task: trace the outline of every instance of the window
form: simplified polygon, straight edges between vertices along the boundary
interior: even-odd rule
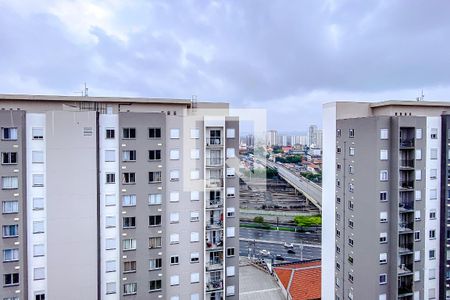
[[[436,259],[436,250],[434,249],[430,250],[429,251],[429,259],[432,260]]]
[[[420,241],[420,231],[415,231],[414,234],[414,240],[416,241]]]
[[[433,230],[429,230],[429,239],[436,239],[436,230],[432,229]]]
[[[116,270],[116,261],[114,260],[109,260],[105,262],[105,272],[115,272]]]
[[[380,201],[387,201],[388,199],[387,195],[387,191],[381,191],[380,194]]]
[[[354,184],[350,183],[348,186],[349,190],[349,192],[354,192]]]
[[[123,294],[125,295],[129,295],[136,294],[137,292],[137,283],[127,283],[123,285]]]
[[[123,217],[123,225],[122,223],[123,229],[135,228],[136,224],[136,218],[134,217]]]
[[[154,259],[150,259],[149,262],[149,270],[158,270],[162,268],[162,259],[160,258],[156,258]]]
[[[387,263],[387,253],[380,253],[379,258],[379,260],[380,264],[384,264]]]
[[[380,173],[380,181],[387,181],[388,179],[388,171],[386,170],[381,170]]]
[[[149,282],[149,288],[150,292],[156,291],[160,291],[162,287],[162,281],[160,280],[153,280]]]
[[[380,232],[379,238],[379,242],[382,243],[387,243],[387,232],[382,232],[381,234]]]
[[[37,140],[42,140],[44,137],[44,129],[41,127],[33,127],[32,130],[32,139]]]
[[[124,239],[122,243],[123,249],[125,251],[131,250],[135,250],[136,248],[136,239]]]
[[[387,282],[387,274],[380,274],[379,279],[379,284],[386,284]]]
[[[190,242],[192,243],[193,242],[199,242],[199,233],[197,232],[191,232]]]
[[[231,247],[232,248],[227,248],[227,256],[234,256],[235,254],[235,248]]]
[[[354,221],[350,219],[348,221],[348,226],[351,228],[353,228],[354,225]]]
[[[226,157],[229,158],[234,158],[235,156],[235,149],[233,148],[227,148],[226,151]]]
[[[162,241],[161,237],[150,237],[149,240],[149,247],[150,249],[157,248],[161,248],[162,246]]]
[[[422,175],[421,177],[422,173],[421,170],[415,170],[415,180],[419,181],[420,180],[422,179]]]
[[[107,238],[105,241],[105,249],[108,250],[112,250],[116,249],[116,242],[115,238]]]
[[[18,213],[19,205],[17,200],[8,200],[2,202],[2,210],[3,214]]]
[[[200,277],[199,273],[191,273],[190,278],[190,283],[198,283],[200,281]]]
[[[200,256],[199,252],[191,252],[190,258],[190,262],[193,263],[197,263],[199,262],[199,258]]]
[[[106,216],[105,221],[105,227],[108,228],[112,228],[116,227],[116,220],[115,216]]]
[[[380,139],[388,139],[388,129],[380,129]]]
[[[194,169],[196,170],[191,170],[190,174],[190,178],[191,180],[195,180],[199,179],[200,175],[200,173],[198,169]]]
[[[149,155],[148,159],[151,161],[157,160],[161,160],[161,150],[149,150]]]
[[[44,233],[44,221],[33,221],[33,233],[35,234]]]
[[[437,139],[437,135],[438,131],[437,128],[431,128],[430,133],[430,138],[433,139]]]
[[[422,129],[420,128],[416,128],[415,133],[415,138],[418,139],[422,139]]]
[[[2,152],[1,155],[2,159],[1,163],[4,164],[16,164],[18,163],[17,156],[17,152]]]
[[[388,150],[383,149],[381,150],[380,151],[380,160],[388,160]]]
[[[148,201],[149,205],[160,205],[162,202],[162,194],[150,194],[148,198]]]
[[[179,264],[179,256],[171,256],[170,259],[170,264],[174,265]]]
[[[349,129],[349,138],[354,138],[355,136],[355,130],[353,129]]]
[[[430,200],[436,200],[437,198],[437,189],[430,189]]]
[[[200,150],[198,149],[191,149],[190,153],[190,157],[191,159],[195,159],[196,160],[200,158]]]
[[[429,272],[429,276],[428,279],[431,280],[436,278],[436,269],[432,268],[430,268],[428,274]]]
[[[226,234],[227,237],[235,237],[235,227],[227,227]]]
[[[355,154],[355,148],[354,147],[350,147],[349,150],[349,154],[350,156],[354,156]]]
[[[199,300],[200,298],[198,293],[193,293],[195,294],[191,294],[190,300]]]
[[[44,244],[37,244],[33,245],[33,256],[36,257],[44,256],[45,254],[45,248]]]
[[[235,168],[227,168],[226,171],[226,176],[229,177],[234,177],[235,175]]]
[[[158,183],[162,181],[162,175],[161,171],[152,171],[154,172],[149,172],[149,183]]]
[[[45,300],[45,293],[37,293],[39,294],[35,294],[35,300]]]
[[[179,181],[180,177],[180,173],[179,170],[171,170],[169,174],[169,180],[173,182],[175,181]]]
[[[106,294],[115,294],[116,292],[116,282],[107,282],[106,285]]]
[[[431,209],[429,213],[429,219],[432,220],[436,219],[436,211],[435,209]]]
[[[136,206],[136,195],[132,194],[133,195],[123,195],[122,198],[122,206]]]
[[[17,140],[18,136],[18,132],[17,128],[10,127],[8,128],[2,128],[2,139],[5,140]]]
[[[33,198],[32,202],[33,208],[33,210],[43,210],[44,208],[44,198]]]
[[[200,193],[197,191],[191,191],[190,195],[191,195],[190,199],[192,200],[190,201],[199,201],[200,199]]]
[[[227,217],[234,217],[235,215],[235,208],[233,207],[227,207]]]
[[[149,226],[153,227],[157,226],[161,226],[161,215],[152,215],[154,216],[149,216]]]
[[[436,299],[436,290],[435,288],[432,288],[428,289],[428,299]],[[448,291],[446,297],[447,299],[448,297]]]
[[[122,184],[135,184],[136,180],[135,173],[133,172],[126,172],[122,174]]]
[[[137,156],[136,154],[136,150],[124,150],[122,153],[122,160],[125,162],[131,162],[136,161]]]
[[[387,222],[388,217],[387,212],[380,212],[380,222],[383,223]]]
[[[348,262],[353,265],[354,260],[352,256],[350,255],[348,255]]]
[[[437,179],[437,169],[430,169],[430,179]]]
[[[173,149],[175,150],[170,150],[169,154],[169,158],[172,160],[176,160],[180,159],[180,151],[177,149]]]
[[[136,261],[127,261],[123,263],[125,264],[124,265],[123,272],[126,273],[131,273],[136,272],[136,265],[137,267]]]
[[[337,129],[336,132],[336,137],[341,137],[341,129]]]
[[[342,151],[341,147],[339,146],[337,146],[336,151],[339,155]]]
[[[233,187],[227,187],[227,197],[231,198],[234,197],[235,197],[235,188]]]
[[[416,149],[415,152],[415,159],[417,160],[421,160],[422,158],[422,153],[421,149]]]
[[[149,138],[152,139],[160,139],[161,137],[161,128],[149,128],[148,132],[149,134]]]
[[[415,251],[414,254],[414,261],[416,261],[416,262],[421,260],[421,252],[419,251]]]
[[[190,131],[190,138],[195,139],[199,139],[200,137],[200,130],[197,128],[191,128]]]
[[[421,191],[420,190],[416,190],[415,193],[415,199],[416,201],[421,200]]]
[[[106,183],[109,184],[114,184],[115,182],[115,173],[106,173]]]
[[[179,213],[177,212],[172,212],[171,214],[170,212],[169,219],[170,223],[178,223],[179,221]]]
[[[350,200],[348,203],[348,208],[351,210],[355,209],[354,208],[354,202]]]
[[[430,159],[433,160],[437,160],[438,156],[438,149],[436,148],[431,148],[430,151]]]
[[[12,249],[4,249],[3,252],[3,262],[19,261],[19,250],[18,248],[14,248]]]
[[[233,128],[227,128],[226,131],[226,137],[229,138],[235,138],[235,129]]]
[[[199,211],[191,211],[190,214],[190,221],[193,222],[198,222],[199,220],[199,215],[200,217]]]
[[[115,160],[115,150],[105,150],[105,162],[114,162]]]
[[[180,137],[180,129],[176,128],[172,129],[170,129],[170,138],[173,139],[179,139]]]
[[[416,210],[414,215],[415,217],[415,221],[417,221],[421,220],[421,212],[420,210]]]
[[[354,246],[354,242],[353,238],[348,238],[348,243],[350,246]]]
[[[115,137],[115,130],[113,129],[106,129],[105,136],[106,139],[114,139]]]
[[[180,281],[179,279],[179,275],[174,275],[170,277],[170,285],[172,286],[179,285]]]
[[[15,224],[16,225],[3,225],[3,237],[15,237],[19,236],[19,225]]]
[[[2,179],[2,189],[17,189],[18,187],[18,177],[16,176],[3,176]]]
[[[114,194],[106,194],[105,197],[105,206],[111,206],[116,205],[116,199]]]
[[[42,174],[32,174],[32,183],[33,187],[43,187],[44,185],[44,175]]]
[[[4,280],[3,282],[4,286],[9,286],[18,285],[19,283],[19,273],[11,273],[9,274],[4,274]]]
[[[135,139],[136,137],[136,129],[134,128],[123,128],[123,139]]]
[[[235,294],[235,286],[233,285],[228,285],[226,288],[226,296],[234,296]]]

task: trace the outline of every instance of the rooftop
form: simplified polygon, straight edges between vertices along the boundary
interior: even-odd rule
[[[316,260],[314,261],[295,263],[280,264],[274,267],[275,272],[285,289],[287,289],[293,300],[306,300],[321,299],[321,260]]]
[[[284,299],[280,286],[278,285],[273,277],[267,273],[257,268],[252,265],[241,265],[239,269],[239,286],[240,284],[239,299],[242,300],[280,300]]]

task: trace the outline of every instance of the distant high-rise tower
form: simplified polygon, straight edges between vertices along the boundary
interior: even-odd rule
[[[309,128],[308,140],[309,144],[308,146],[314,145],[317,146],[317,135],[318,127],[315,125],[311,125]]]
[[[267,133],[266,138],[266,142],[268,146],[273,146],[278,144],[278,132],[275,130],[268,130]]]

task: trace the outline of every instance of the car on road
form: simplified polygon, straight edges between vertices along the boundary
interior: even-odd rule
[[[275,256],[275,260],[285,261],[283,260],[285,260],[283,256],[278,254],[278,255]]]
[[[288,252],[286,253],[291,254],[296,254],[296,252],[294,250],[290,249],[286,251]]]
[[[287,248],[292,248],[290,249],[294,248],[294,245],[291,243],[284,242],[284,247]]]
[[[264,250],[260,250],[260,254],[263,256],[269,256],[270,254],[271,253],[267,250],[263,249]]]

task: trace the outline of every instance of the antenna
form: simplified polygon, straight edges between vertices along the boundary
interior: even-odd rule
[[[84,97],[88,97],[88,88],[86,84],[86,81],[84,84]]]
[[[425,98],[424,94],[423,89],[421,91],[421,95],[418,97],[416,97],[416,101],[424,101],[424,96]]]

